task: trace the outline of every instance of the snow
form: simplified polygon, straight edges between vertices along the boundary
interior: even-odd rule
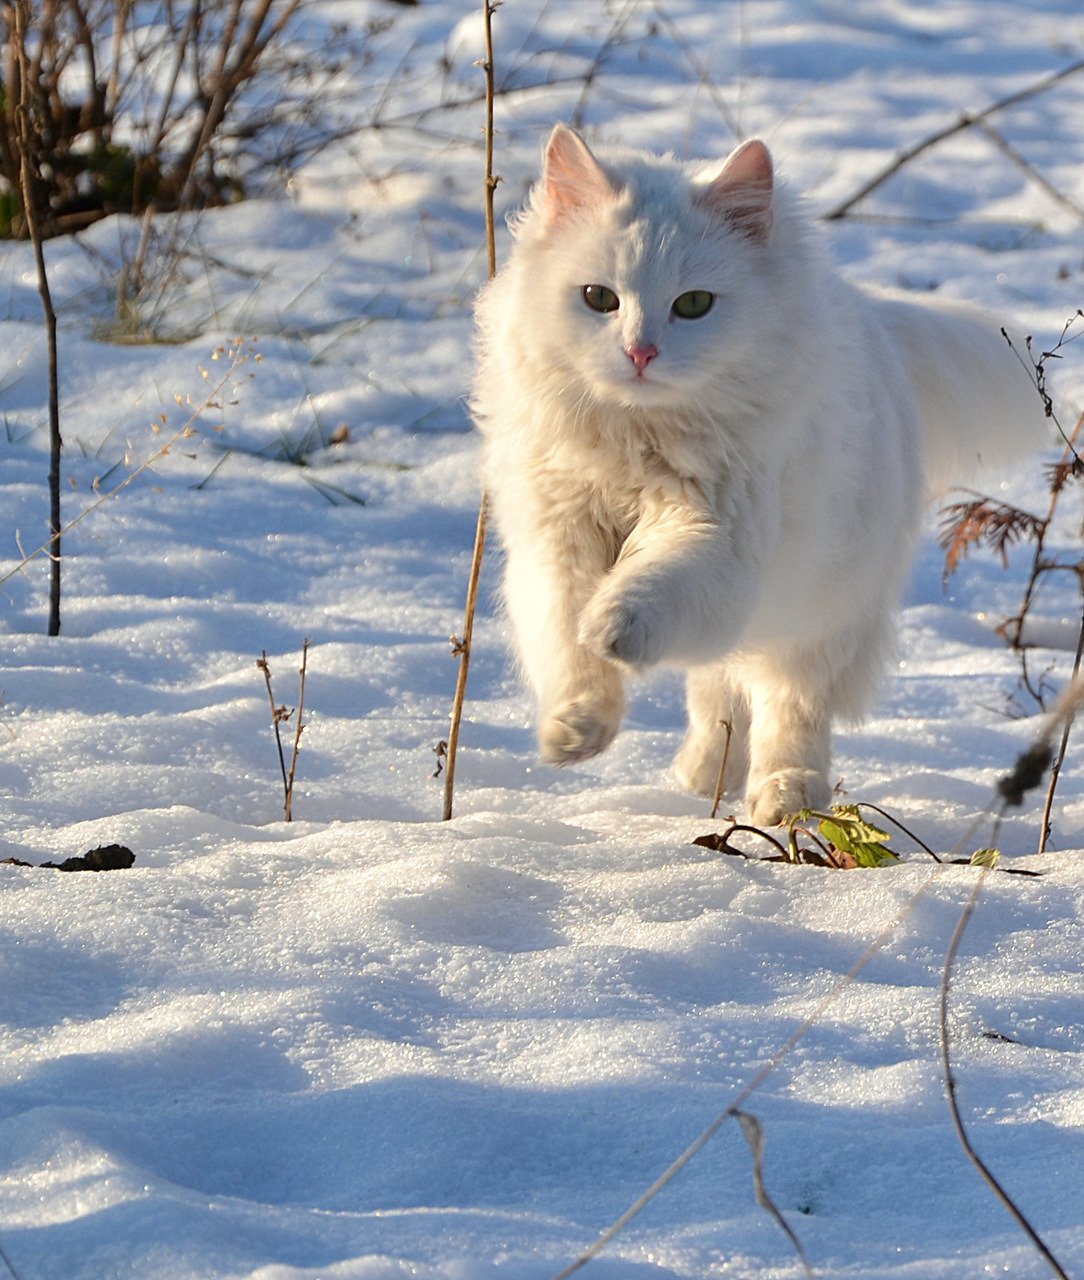
[[[133,869],[92,875],[0,865],[0,1250],[18,1280],[540,1280],[565,1269],[735,1098],[887,928],[890,937],[744,1104],[764,1126],[766,1186],[822,1277],[904,1280],[1049,1272],[967,1162],[952,1133],[940,1076],[938,1007],[944,951],[978,873],[909,851],[901,867],[844,873],[727,858],[691,841],[724,826],[667,771],[683,729],[679,679],[666,672],[638,684],[626,728],[606,756],[562,773],[536,763],[528,701],[509,660],[495,602],[499,549],[486,562],[452,821],[443,824],[435,745],[446,736],[478,495],[477,451],[463,402],[470,374],[470,296],[482,279],[480,24],[474,0],[320,0],[307,15],[314,36],[343,20],[366,45],[335,109],[363,126],[274,193],[162,229],[183,263],[144,304],[153,343],[111,343],[109,281],[139,228],[117,218],[47,250],[62,323],[65,519],[144,463],[150,467],[66,534],[62,635],[44,636],[46,572],[41,558],[4,581],[0,623],[0,854],[40,864],[119,842],[137,854]],[[767,134],[783,172],[826,212],[920,137],[1081,57],[1084,27],[1076,0],[725,4],[702,0],[592,5],[509,0],[496,15],[502,212],[520,200],[548,125],[574,118],[594,137],[719,156],[739,129]],[[1069,1273],[1084,1268],[1084,788],[1072,740],[1047,853],[1036,856],[1041,799],[1003,823],[1003,866],[1043,872],[1041,878],[989,872],[955,967],[949,1016],[960,1103],[975,1143]],[[989,843],[993,787],[1040,725],[994,626],[1017,608],[1027,568],[973,555],[944,589],[933,514],[903,616],[900,661],[869,720],[839,734],[836,767],[850,800],[883,805],[941,853]],[[1042,348],[1084,301],[1081,221],[972,129],[916,159],[825,235],[854,277],[968,296],[1021,318]],[[754,1198],[749,1150],[731,1122],[583,1272],[603,1280],[799,1276],[795,1251]],[[29,250],[9,244],[0,257],[1,575],[45,537],[46,354]],[[1084,79],[1078,76],[994,119],[999,129],[1064,195],[1084,204]],[[302,639],[311,640],[292,823],[285,823],[268,696],[255,660],[267,652],[276,701],[296,708]],[[1080,605],[1067,576],[1036,604],[1034,672],[1065,683]],[[1058,371],[1070,424],[1081,399],[1080,348],[1067,347]],[[1043,510],[1038,463],[995,491]],[[1074,513],[1058,545],[1072,552]]]

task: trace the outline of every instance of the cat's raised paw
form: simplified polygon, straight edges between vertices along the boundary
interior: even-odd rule
[[[804,808],[816,808],[827,804],[831,796],[827,781],[816,770],[799,768],[785,768],[772,773],[750,788],[746,795],[746,802],[750,820],[755,825],[765,827],[778,825]]]
[[[581,699],[565,703],[543,721],[540,732],[540,755],[545,763],[553,765],[574,764],[598,755],[610,744],[619,729],[622,710],[620,706],[614,708],[602,707],[597,702]]]
[[[613,596],[600,595],[590,602],[582,615],[579,631],[579,642],[591,652],[602,658],[623,663],[632,668],[646,668],[659,662],[665,655],[667,635],[659,617],[648,606]]]

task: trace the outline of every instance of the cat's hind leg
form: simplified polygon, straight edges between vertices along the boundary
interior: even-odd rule
[[[713,796],[718,788],[720,771],[726,757],[722,791],[733,791],[741,786],[746,775],[749,722],[748,708],[742,691],[733,681],[724,662],[690,668],[686,681],[688,728],[684,742],[674,761],[675,774],[683,786],[696,793]]]

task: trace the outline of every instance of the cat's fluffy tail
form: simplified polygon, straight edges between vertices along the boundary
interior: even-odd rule
[[[872,299],[908,374],[923,422],[925,470],[930,493],[937,494],[955,486],[973,485],[990,472],[1003,471],[1041,446],[1045,438],[1043,402],[1030,375],[1025,339],[1014,335],[1011,347],[997,319],[977,308],[961,302],[910,295],[885,294]]]

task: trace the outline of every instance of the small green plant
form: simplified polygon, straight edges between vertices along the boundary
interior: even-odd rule
[[[874,804],[835,804],[828,810],[804,809],[793,815],[779,834],[751,825],[732,821],[726,830],[697,837],[693,843],[712,850],[748,859],[841,870],[888,867],[905,860],[900,852],[889,845],[893,835],[863,816],[863,809],[875,813],[935,861],[991,868],[997,865],[1001,853],[995,848],[979,849],[969,857],[941,857],[917,835],[886,810]],[[752,854],[734,840],[745,836],[753,837],[771,846],[776,852],[766,855]],[[1014,869],[1017,874],[1032,874]]]
[[[834,805],[829,813],[805,808],[791,819],[788,829],[788,844],[792,862],[802,861],[797,836],[802,832],[814,839],[825,852],[826,858],[838,865],[874,868],[899,861],[899,855],[888,848],[890,834],[862,818],[859,805]],[[816,823],[818,832],[814,836],[809,828],[811,823]]]

